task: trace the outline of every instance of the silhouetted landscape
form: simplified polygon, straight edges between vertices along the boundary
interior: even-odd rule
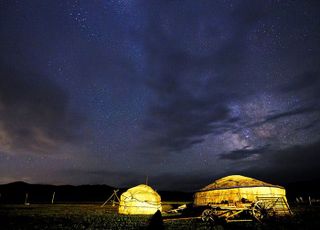
[[[82,203],[103,202],[113,193],[113,190],[118,189],[111,186],[105,185],[81,185],[77,186],[69,185],[59,185],[31,184],[23,182],[14,182],[12,183],[0,185],[0,204],[23,204],[25,201],[26,192],[28,195],[28,203],[51,203],[53,194],[55,191],[54,203],[73,203],[78,202]],[[193,193],[184,192],[176,191],[158,191],[164,201],[192,201]],[[127,189],[125,188],[120,188],[118,194],[119,195]]]

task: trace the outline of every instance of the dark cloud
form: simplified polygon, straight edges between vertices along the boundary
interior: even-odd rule
[[[313,120],[309,123],[303,126],[296,128],[295,131],[300,131],[312,129],[317,129],[320,121],[320,119],[316,119],[314,120]]]
[[[236,168],[240,168],[237,163],[233,166],[237,173],[249,175],[259,178],[273,181],[277,183],[290,182],[300,180],[302,181],[315,179],[319,179],[318,169],[320,166],[320,140],[313,143],[305,145],[290,146],[281,150],[270,150],[266,153],[261,155],[258,159],[251,161],[251,166],[241,170],[237,170]]]
[[[150,66],[148,70],[152,80],[149,81],[149,85],[154,92],[156,97],[149,111],[149,116],[145,126],[153,135],[147,148],[158,148],[168,152],[178,152],[189,148],[203,141],[203,136],[220,130],[236,120],[229,115],[228,103],[233,100],[243,98],[255,89],[247,87],[244,92],[239,84],[244,76],[238,74],[244,64],[243,62],[246,51],[245,44],[246,35],[251,26],[258,20],[266,15],[266,11],[255,4],[249,8],[242,6],[236,6],[234,11],[226,13],[219,23],[212,23],[206,19],[216,12],[208,12],[204,14],[208,6],[198,4],[199,9],[195,9],[191,15],[187,14],[178,15],[171,13],[168,7],[179,8],[180,4],[173,4],[169,5],[160,5],[160,14],[155,13],[150,16],[150,23],[148,33],[146,37],[146,49]],[[201,33],[198,28],[201,24],[206,25],[208,29],[199,39],[184,37],[185,32]],[[162,12],[169,19],[171,24],[162,23]],[[229,31],[222,27],[231,23],[235,30]],[[204,56],[198,54],[199,49],[203,49]],[[220,5],[212,4],[210,9],[214,9]],[[236,74],[239,81],[233,81]],[[224,35],[228,39],[221,39]],[[178,22],[180,26],[175,26]]]
[[[55,83],[44,76],[32,72],[15,70],[8,68],[1,65],[0,70],[0,125],[1,137],[0,142],[3,152],[45,153],[43,154],[52,153],[59,148],[61,144],[71,142],[77,141],[79,128],[83,121],[82,117],[69,111],[68,104],[68,97],[65,91]]]
[[[259,148],[253,149],[248,149],[248,147],[246,147],[244,148],[239,150],[235,150],[229,153],[221,154],[219,157],[219,159],[230,160],[240,160],[249,158],[253,156],[254,155],[259,156],[263,154],[268,151],[268,147]]]
[[[228,109],[220,105],[213,105],[209,102],[200,101],[194,99],[190,96],[181,94],[177,94],[175,100],[171,100],[168,104],[162,107],[153,108],[151,112],[153,119],[150,124],[146,124],[146,128],[151,129],[153,132],[155,128],[160,134],[152,143],[152,145],[159,146],[163,146],[170,151],[179,151],[188,148],[197,143],[202,142],[202,136],[211,132],[212,130],[211,123],[218,121],[224,120],[228,118]]]
[[[319,113],[320,109],[320,108],[312,107],[306,107],[304,108],[299,108],[292,110],[281,113],[277,113],[272,115],[270,115],[266,117],[264,122],[270,122],[278,119],[290,117],[290,116],[303,115],[311,113]]]
[[[285,92],[294,92],[309,91],[308,93],[313,93],[318,94],[320,91],[320,73],[316,71],[309,71],[302,74],[295,76],[295,77],[292,82],[289,83],[282,87],[282,91]]]

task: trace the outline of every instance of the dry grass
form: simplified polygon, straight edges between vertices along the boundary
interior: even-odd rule
[[[18,205],[0,205],[0,221],[2,230],[7,229],[145,229],[149,226],[150,216],[126,216],[117,214],[117,208],[110,205],[101,208],[99,204],[66,204],[42,205],[31,204],[30,206]],[[216,227],[214,228],[208,224],[204,223],[197,219],[193,220],[181,220],[165,222],[164,229],[254,229],[320,229],[320,207],[315,206],[311,207],[307,206],[303,207],[293,207],[295,215],[291,218],[285,219],[277,219],[271,220],[263,225],[255,223],[234,223]],[[174,205],[172,203],[164,205]]]

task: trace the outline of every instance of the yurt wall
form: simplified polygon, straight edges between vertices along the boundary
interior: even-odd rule
[[[257,200],[257,197],[285,197],[285,190],[281,188],[275,187],[246,187],[244,188],[219,189],[204,191],[200,191],[195,194],[194,204],[199,205],[205,205],[209,203],[213,203],[218,204],[227,201],[231,203],[237,202],[241,202],[243,198],[247,200],[252,202]]]

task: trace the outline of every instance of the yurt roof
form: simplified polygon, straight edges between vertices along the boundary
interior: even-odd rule
[[[213,190],[222,189],[240,188],[247,187],[276,187],[283,188],[283,187],[264,182],[253,178],[247,177],[240,175],[231,175],[219,179],[208,185],[199,191]]]
[[[156,202],[161,200],[161,198],[159,194],[149,186],[144,184],[140,184],[140,185],[133,187],[129,189],[120,196],[123,196],[128,198],[130,197],[134,197],[134,199],[141,201],[151,201]]]
[[[155,190],[153,190],[150,186],[143,184],[139,184],[141,185],[138,185],[127,190],[127,192],[135,193],[136,192],[143,192],[156,193]]]

